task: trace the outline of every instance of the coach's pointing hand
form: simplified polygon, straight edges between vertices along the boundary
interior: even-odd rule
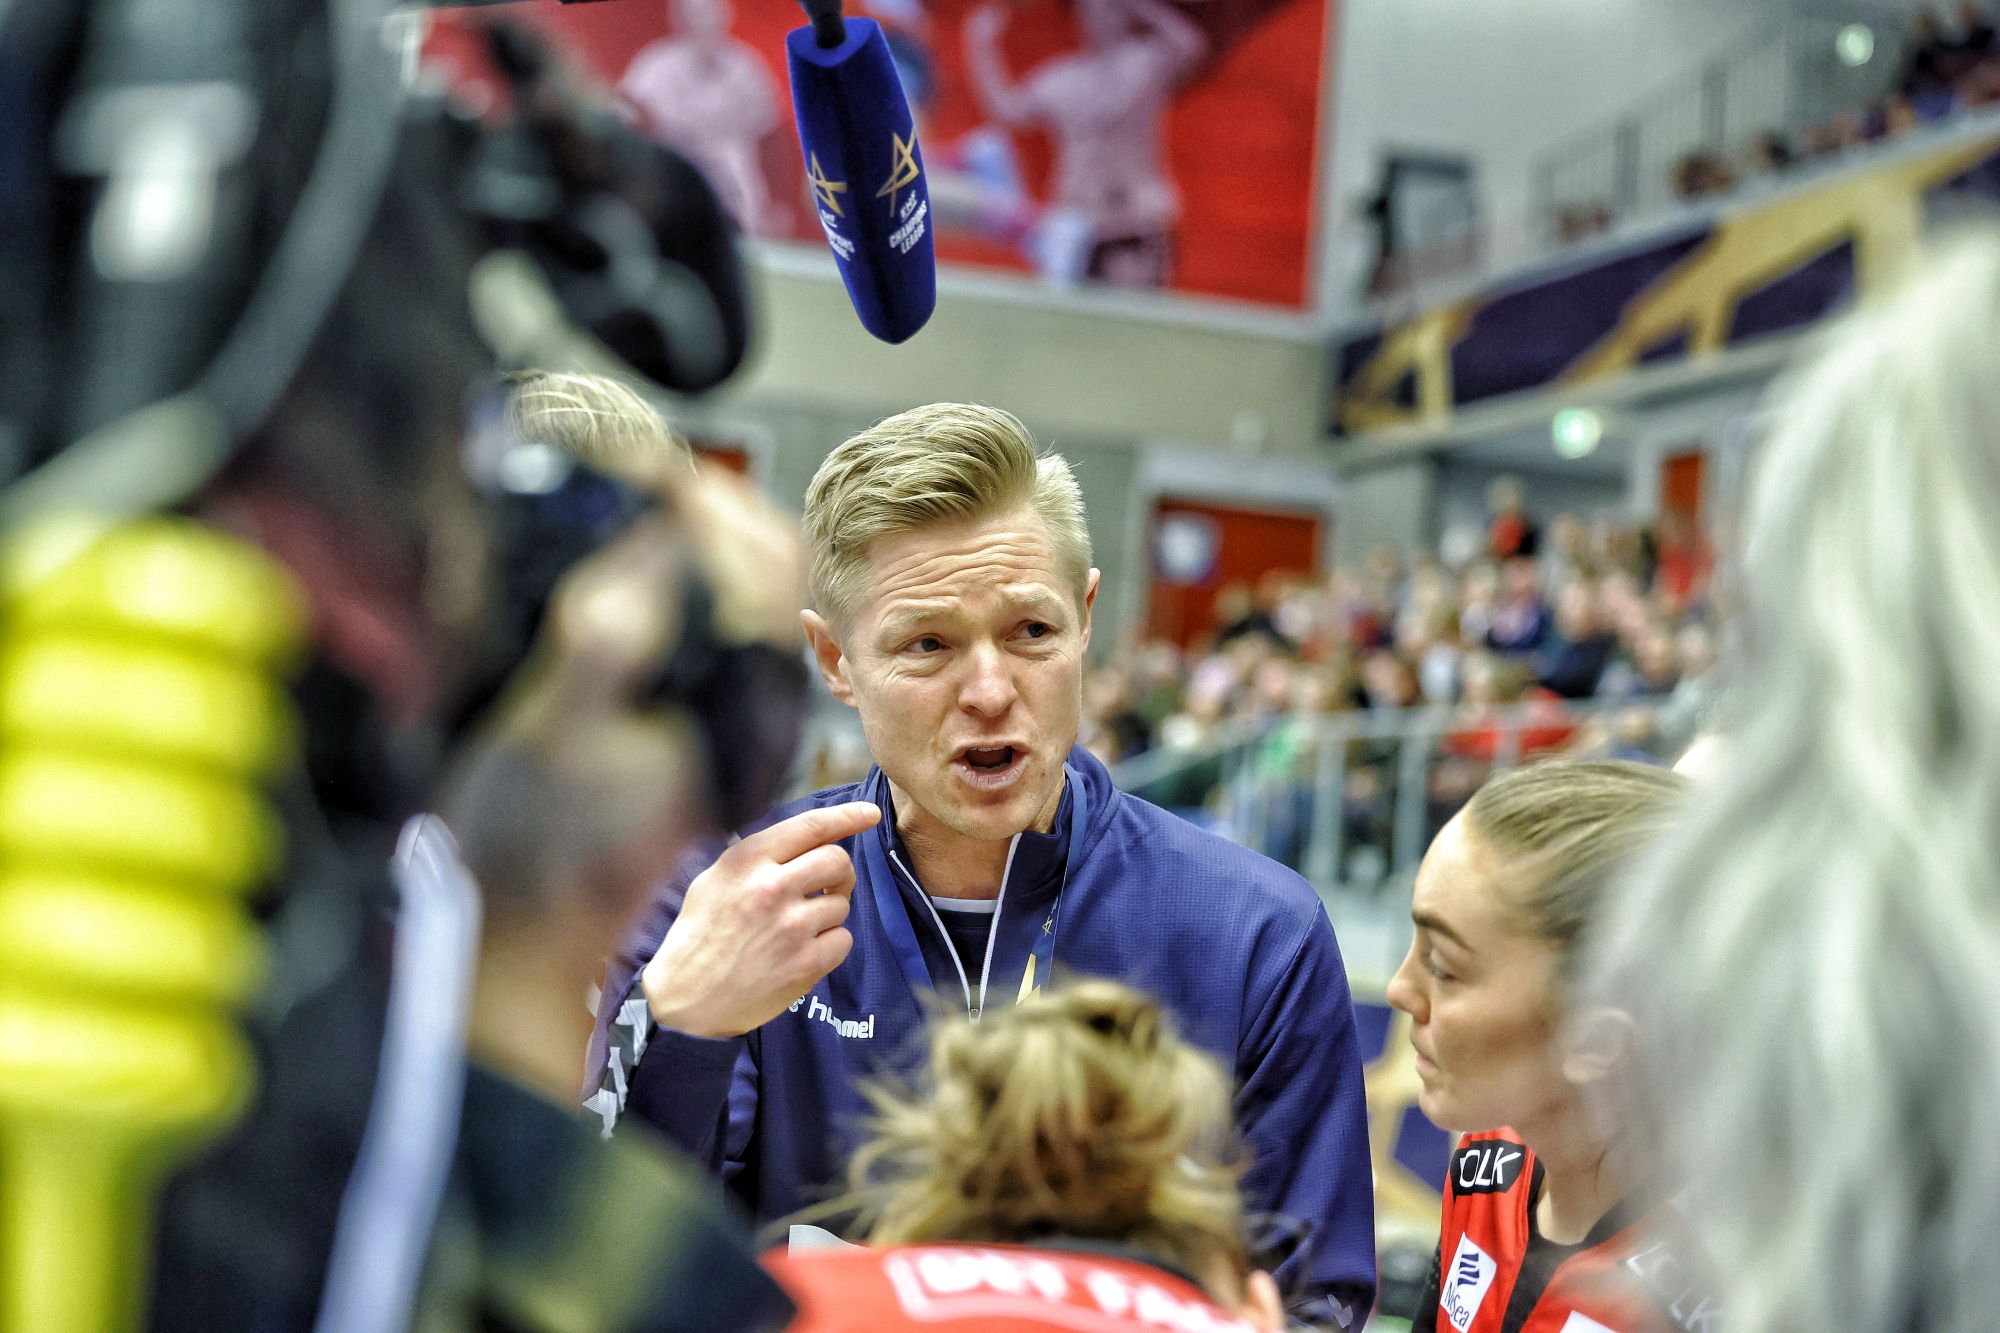
[[[857,873],[839,841],[874,826],[882,814],[872,803],[856,802],[799,813],[737,842],[689,885],[681,912],[640,979],[653,1019],[661,1026],[702,1038],[741,1035],[775,1018],[848,956],[853,940],[844,926]]]

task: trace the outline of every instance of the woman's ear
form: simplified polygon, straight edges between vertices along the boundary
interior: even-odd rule
[[[1253,1326],[1268,1333],[1281,1333],[1285,1326],[1285,1313],[1277,1285],[1269,1273],[1260,1270],[1250,1273],[1246,1279],[1243,1307],[1240,1312]]]
[[[1628,1063],[1635,1043],[1636,1025],[1631,1015],[1622,1010],[1604,1006],[1590,1006],[1576,1013],[1565,1023],[1561,1041],[1561,1070],[1566,1081],[1579,1088],[1599,1083]]]

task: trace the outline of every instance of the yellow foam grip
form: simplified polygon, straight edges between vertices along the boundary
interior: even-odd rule
[[[279,825],[262,787],[295,757],[296,728],[281,686],[303,639],[302,607],[290,577],[256,550],[194,522],[159,517],[110,527],[72,516],[10,535],[0,550],[0,1333],[87,1333],[136,1325],[155,1190],[174,1159],[223,1126],[248,1095],[251,1064],[232,1015],[259,979],[258,938],[241,902],[274,871],[282,851]]]

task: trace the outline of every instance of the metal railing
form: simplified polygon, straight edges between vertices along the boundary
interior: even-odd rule
[[[1645,745],[1656,759],[1674,758],[1691,738],[1694,718],[1671,698],[1640,701],[1546,701],[1477,710],[1455,705],[1311,716],[1285,716],[1223,724],[1199,747],[1154,749],[1115,766],[1117,785],[1295,869],[1314,885],[1339,931],[1344,959],[1357,994],[1379,994],[1409,944],[1409,889],[1428,842],[1487,777],[1544,755],[1588,757],[1636,753]]]
[[[1721,55],[1669,83],[1620,114],[1559,139],[1535,158],[1532,228],[1546,241],[1558,239],[1565,215],[1601,209],[1619,221],[1665,209],[1677,200],[1676,167],[1693,153],[1738,166],[1757,137],[1770,131],[1793,137],[1804,126],[1819,124],[1883,91],[1898,41],[1886,40],[1867,68],[1857,72],[1842,65],[1835,54],[1840,21],[1796,13],[1751,26]]]
[[[1187,815],[1239,843],[1291,865],[1323,891],[1369,892],[1412,871],[1432,835],[1485,778],[1540,754],[1599,753],[1650,735],[1658,757],[1672,757],[1687,741],[1661,701],[1536,701],[1480,710],[1454,705],[1240,721],[1225,724],[1197,748],[1156,748],[1117,765],[1114,776],[1120,788]]]

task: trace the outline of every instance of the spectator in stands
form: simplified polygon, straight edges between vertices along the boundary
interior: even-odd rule
[[[1677,162],[1674,173],[1674,186],[1677,197],[1683,200],[1694,200],[1721,194],[1733,189],[1736,183],[1735,175],[1722,160],[1710,152],[1703,150],[1686,154]]]
[[[1275,639],[1280,638],[1276,625],[1268,609],[1260,605],[1246,584],[1236,583],[1225,586],[1218,594],[1214,604],[1215,646],[1221,648],[1244,636],[1259,635]]]
[[[1882,108],[1884,128],[1883,137],[1892,139],[1919,127],[1920,119],[1911,103],[1900,95],[1891,94],[1881,99],[1878,105]]]
[[[1290,710],[1294,697],[1296,672],[1292,660],[1281,656],[1271,656],[1259,663],[1249,676],[1248,687],[1243,693],[1240,715],[1250,721],[1269,721],[1280,717]]]
[[[1864,110],[1849,108],[1836,113],[1831,122],[1837,152],[1844,152],[1857,148],[1867,143],[1869,138]]]
[[[1687,622],[1673,635],[1670,661],[1661,649],[1660,630],[1650,621],[1642,621],[1634,637],[1646,645],[1643,655],[1651,665],[1652,681],[1635,661],[1620,659],[1607,673],[1596,694],[1600,700],[1625,700],[1629,705],[1609,710],[1584,726],[1565,752],[1569,757],[1621,759],[1642,762],[1667,762],[1681,755],[1710,722],[1719,688],[1713,631],[1699,621]]]
[[[1589,755],[1614,761],[1655,764],[1669,757],[1658,726],[1657,713],[1654,709],[1636,705],[1620,707],[1611,712],[1603,728],[1603,745],[1601,749],[1588,751]],[[1574,747],[1567,753],[1586,757]]]
[[[1540,558],[1540,574],[1543,588],[1549,595],[1555,595],[1576,577],[1586,574],[1591,563],[1587,551],[1587,531],[1581,519],[1573,513],[1560,513],[1550,522]]]
[[[1451,703],[1458,697],[1459,672],[1462,655],[1456,618],[1448,608],[1437,605],[1430,609],[1413,608],[1405,616],[1406,628],[1398,630],[1397,652],[1414,667],[1422,700],[1429,703]]]
[[[1589,545],[1594,563],[1601,572],[1621,571],[1641,584],[1649,583],[1653,576],[1652,552],[1646,533],[1642,529],[1606,516],[1600,516],[1592,521]]]
[[[1499,572],[1497,566],[1487,561],[1478,561],[1467,567],[1462,577],[1460,591],[1460,621],[1461,641],[1469,649],[1481,649],[1485,647],[1499,595]]]
[[[1224,721],[1233,684],[1230,678],[1211,675],[1205,679],[1198,674],[1190,679],[1180,708],[1162,721],[1156,734],[1159,744],[1170,749],[1192,751],[1204,747],[1214,737]]]
[[[1358,650],[1369,650],[1387,645],[1392,634],[1393,610],[1388,591],[1364,571],[1336,570],[1330,580],[1330,593],[1342,636]]]
[[[1606,672],[1601,689],[1603,697],[1619,699],[1651,698],[1660,699],[1670,695],[1679,682],[1679,665],[1673,636],[1660,621],[1648,617],[1623,643],[1618,658]]]
[[[1660,744],[1664,752],[1682,751],[1707,727],[1717,699],[1719,683],[1714,670],[1717,656],[1713,633],[1705,624],[1694,622],[1682,626],[1676,637],[1678,680],[1666,702],[1658,711],[1657,727]]]
[[[1969,1],[1958,6],[1958,16],[1961,34],[1954,48],[1976,62],[2000,54],[2000,37],[1993,22],[1981,5]]]
[[[969,1023],[937,1024],[919,1086],[875,1089],[873,1133],[851,1162],[852,1195],[840,1205],[860,1208],[871,1247],[805,1250],[767,1260],[802,1308],[792,1333],[855,1333],[920,1328],[1215,1329],[1280,1330],[1286,1323],[1277,1287],[1245,1247],[1240,1155],[1233,1146],[1229,1079],[1210,1058],[1177,1035],[1167,1015],[1150,998],[1109,981],[1087,981]]]
[[[1526,510],[1524,489],[1518,478],[1503,475],[1490,483],[1487,496],[1489,516],[1488,537],[1490,556],[1498,562],[1517,556],[1533,556],[1537,554],[1539,543],[1539,529]]]
[[[1153,727],[1135,706],[1131,676],[1119,668],[1103,667],[1092,673],[1086,682],[1085,721],[1083,741],[1109,765],[1151,748]]]
[[[1946,40],[1944,46],[1947,53],[1944,63],[1951,82],[1956,86],[1969,74],[1995,53],[1995,28],[1975,4],[1966,3],[1959,6],[1956,12],[1956,35]]]
[[[1789,168],[1796,159],[1796,155],[1787,137],[1777,130],[1767,130],[1754,139],[1748,154],[1748,163],[1752,171],[1759,174],[1776,174]]]
[[[1559,596],[1554,635],[1547,653],[1548,664],[1539,682],[1557,696],[1571,700],[1593,696],[1617,646],[1617,638],[1597,622],[1596,590],[1586,579],[1573,579]]]
[[[1419,552],[1412,559],[1403,601],[1404,606],[1415,600],[1433,608],[1442,605],[1450,587],[1450,576],[1440,558],[1433,552]]]
[[[1693,516],[1681,510],[1668,509],[1660,517],[1657,533],[1656,589],[1676,614],[1699,602],[1705,591],[1713,566],[1713,552]]]
[[[1910,102],[1921,118],[1930,119],[1950,109],[1954,54],[1944,35],[1942,23],[1934,10],[1927,9],[1918,11],[1913,20],[1904,63],[1895,90]]]
[[[1613,569],[1598,581],[1598,622],[1623,641],[1636,637],[1649,614],[1646,598],[1641,591],[1639,581],[1622,569]]]
[[[1466,659],[1464,697],[1452,731],[1441,746],[1447,754],[1489,765],[1504,757],[1523,759],[1562,748],[1576,731],[1567,712],[1552,694],[1534,683],[1526,668],[1516,661],[1483,652]],[[1507,716],[1511,705],[1523,705],[1524,718],[1518,721]]]
[[[1524,554],[1508,560],[1502,571],[1503,595],[1494,611],[1486,636],[1487,646],[1503,653],[1524,655],[1535,654],[1542,650],[1551,632],[1551,621],[1539,584],[1539,575],[1535,562]]]
[[[1961,5],[1958,12],[1961,34],[1953,48],[1961,66],[1957,84],[1959,99],[1966,106],[1983,106],[2000,99],[2000,36],[1996,36],[1995,25],[1980,6],[1968,2]]]
[[[1749,508],[1743,559],[1743,631],[1718,725],[1728,749],[1694,795],[1683,824],[1632,879],[1600,935],[1591,996],[1632,1010],[1643,1047],[1629,1101],[1610,1113],[1646,1115],[1653,1179],[1672,1184],[1692,1224],[1726,1265],[1716,1294],[1730,1329],[1989,1329],[2000,1306],[2000,1276],[1987,1240],[2000,1232],[2000,1162],[1992,1150],[1992,1112],[2000,1096],[2000,825],[1995,819],[2000,737],[1995,604],[2000,598],[2000,550],[1991,516],[2000,505],[2000,243],[1984,232],[1931,255],[1896,294],[1839,324],[1774,405]]]
[[[1395,652],[1384,649],[1369,654],[1362,664],[1362,682],[1369,707],[1373,709],[1399,709],[1414,706],[1420,699],[1418,684],[1410,664]]]
[[[1878,98],[1868,103],[1860,112],[1860,142],[1872,144],[1882,141],[1891,136],[1892,130],[1890,119],[1889,106],[1890,100],[1901,101],[1901,98]]]
[[[1807,160],[1827,158],[1839,152],[1842,147],[1832,125],[1828,122],[1807,127],[1803,133],[1801,141],[1802,155]]]
[[[1755,176],[1781,173],[1800,160],[1832,156],[1863,145],[1892,140],[1926,122],[1943,118],[1962,108],[1981,106],[2000,99],[2000,41],[1983,7],[1969,2],[1958,7],[1952,36],[1935,10],[1925,10],[1915,16],[1895,89],[1863,106],[1843,109],[1824,122],[1802,128],[1796,147],[1779,131],[1767,131],[1754,139],[1742,158],[1747,171]],[[1675,162],[1671,182],[1676,196],[1685,200],[1709,197],[1732,190],[1739,182],[1724,161],[1704,148],[1690,152]],[[1561,213],[1556,224],[1559,237],[1568,231]]]
[[[1566,205],[1557,212],[1555,226],[1556,238],[1558,245],[1567,245],[1608,230],[1613,219],[1610,207],[1602,201]]]
[[[1289,575],[1271,582],[1278,603],[1270,613],[1286,642],[1261,633],[1235,636],[1226,646],[1182,656],[1171,644],[1128,642],[1111,658],[1115,680],[1091,700],[1130,697],[1133,717],[1120,721],[1099,702],[1088,711],[1090,745],[1101,755],[1130,757],[1144,725],[1153,743],[1188,753],[1189,759],[1141,793],[1173,808],[1199,808],[1216,796],[1226,742],[1254,742],[1261,772],[1285,770],[1315,731],[1299,722],[1336,710],[1461,704],[1454,762],[1462,771],[1431,789],[1439,826],[1511,742],[1516,726],[1494,711],[1502,702],[1526,701],[1534,709],[1524,741],[1529,752],[1553,748],[1590,756],[1672,757],[1685,742],[1685,722],[1655,727],[1654,712],[1670,702],[1676,717],[1701,715],[1711,692],[1712,631],[1727,610],[1702,583],[1681,578],[1677,543],[1709,541],[1669,533],[1660,577],[1654,578],[1645,529],[1602,516],[1586,525],[1568,513],[1552,520],[1534,574],[1515,561],[1508,594],[1540,583],[1561,614],[1541,613],[1553,636],[1519,659],[1494,656],[1488,640],[1499,611],[1501,573],[1490,560],[1473,560],[1455,573],[1427,552],[1392,572],[1389,556],[1373,556],[1370,566],[1337,568],[1322,582]],[[1386,812],[1394,746],[1358,746],[1349,756],[1351,835],[1359,847]],[[1634,703],[1579,733],[1562,700],[1569,695]],[[1587,683],[1599,651],[1616,644],[1593,687]],[[1510,600],[1500,631],[1520,623],[1518,601]],[[1522,670],[1495,670],[1504,661]]]
[[[1271,615],[1280,638],[1298,651],[1308,651],[1315,638],[1318,627],[1320,591],[1314,579],[1299,573],[1283,571],[1266,576],[1270,585]]]
[[[1137,646],[1133,655],[1137,662],[1134,683],[1134,705],[1141,718],[1155,731],[1178,706],[1184,661],[1180,650],[1171,643],[1151,642]]]

